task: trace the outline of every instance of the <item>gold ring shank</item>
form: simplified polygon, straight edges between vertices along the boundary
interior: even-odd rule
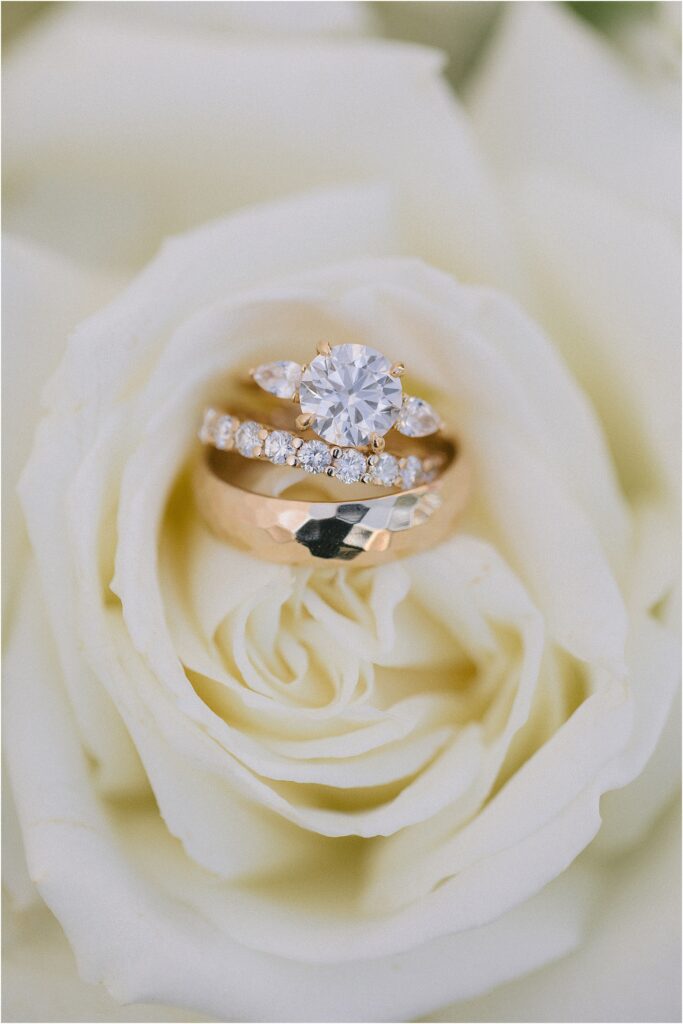
[[[244,459],[234,453],[209,449],[195,466],[193,482],[199,512],[216,535],[263,559],[278,563],[315,565],[322,561],[367,566],[381,564],[428,548],[442,541],[451,533],[455,520],[467,501],[470,488],[470,466],[462,454],[449,442],[446,465],[434,480],[398,493],[375,492],[368,498],[366,488],[360,488],[361,497],[347,496],[350,488],[321,476],[302,482],[296,471]]]

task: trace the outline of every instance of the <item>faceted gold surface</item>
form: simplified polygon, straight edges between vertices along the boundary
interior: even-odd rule
[[[232,453],[209,449],[198,461],[193,475],[197,506],[211,529],[222,538],[268,561],[295,564],[315,564],[318,560],[365,565],[379,564],[430,547],[450,535],[455,519],[466,503],[470,485],[470,468],[465,458],[451,445],[449,463],[435,480],[400,493],[374,492],[372,498],[361,488],[359,497],[346,497],[350,488],[318,476],[309,495],[303,493],[299,475],[286,468],[247,461]]]

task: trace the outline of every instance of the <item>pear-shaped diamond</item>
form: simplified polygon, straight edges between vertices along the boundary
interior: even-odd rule
[[[405,436],[414,437],[424,437],[436,432],[443,426],[440,418],[433,408],[425,401],[419,398],[406,396],[403,403],[396,425],[396,429]]]
[[[302,371],[301,365],[293,361],[281,360],[259,366],[253,373],[253,379],[262,389],[282,399],[292,399],[298,390],[301,381]]]

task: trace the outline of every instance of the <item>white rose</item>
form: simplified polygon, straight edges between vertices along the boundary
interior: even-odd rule
[[[16,340],[52,335],[38,368],[17,362],[16,417],[29,405],[27,375],[52,361],[66,322],[94,308],[119,274],[151,253],[161,236],[238,206],[318,186],[316,193],[245,210],[171,241],[117,299],[78,328],[46,393],[47,407],[20,490],[34,554],[20,566],[8,614],[6,742],[30,875],[70,938],[84,979],[103,982],[116,999],[162,1001],[225,1019],[408,1019],[476,995],[565,954],[581,942],[605,865],[594,848],[573,864],[599,830],[603,849],[619,849],[645,832],[676,784],[668,746],[651,759],[677,687],[674,618],[676,298],[671,182],[662,177],[652,198],[638,155],[647,146],[667,173],[671,129],[592,40],[555,9],[513,12],[471,99],[473,122],[498,176],[498,195],[429,52],[371,44],[240,45],[102,26],[72,13],[17,49],[5,87],[10,227],[100,267],[98,281],[18,242],[7,253],[17,283]],[[351,331],[405,359],[434,387],[476,465],[476,499],[463,530],[440,550],[375,571],[295,571],[263,564],[217,543],[197,521],[182,483],[199,410],[233,368]],[[592,122],[573,115],[578,79],[589,82]],[[527,109],[527,74],[549,108]],[[521,299],[545,325],[545,335],[503,291]],[[611,150],[602,141],[606,122],[621,129]]]

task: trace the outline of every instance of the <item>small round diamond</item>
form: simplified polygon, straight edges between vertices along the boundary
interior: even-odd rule
[[[217,448],[223,450],[230,448],[234,442],[234,435],[238,425],[238,420],[230,415],[221,415],[214,427],[214,443]]]
[[[259,436],[262,429],[261,425],[253,421],[245,421],[239,428],[236,435],[236,446],[239,452],[244,456],[250,458],[256,458],[260,453],[262,446],[262,442]]]
[[[370,474],[372,482],[383,486],[389,487],[394,485],[399,477],[399,465],[398,460],[395,456],[388,453],[383,453],[375,457],[376,460],[370,470]]]
[[[336,478],[342,482],[348,484],[358,482],[366,472],[367,468],[367,460],[361,453],[354,449],[345,449],[336,460],[334,465]]]
[[[204,444],[213,444],[215,435],[215,426],[220,414],[213,408],[208,408],[205,413],[199,433],[199,439]]]
[[[226,449],[232,446],[234,439],[234,433],[239,424],[235,418],[226,414],[222,414],[214,408],[209,408],[205,413],[199,437],[203,444],[210,444],[220,449]]]
[[[264,444],[264,451],[267,458],[274,464],[284,464],[290,456],[294,456],[295,452],[293,436],[289,432],[277,430],[270,433]]]
[[[304,443],[298,450],[298,462],[301,468],[310,473],[320,473],[324,472],[331,462],[331,452],[329,447],[321,441],[312,440]]]
[[[406,489],[414,487],[418,482],[422,473],[422,464],[420,459],[416,456],[408,456],[403,462],[400,469],[400,474],[402,486]]]

